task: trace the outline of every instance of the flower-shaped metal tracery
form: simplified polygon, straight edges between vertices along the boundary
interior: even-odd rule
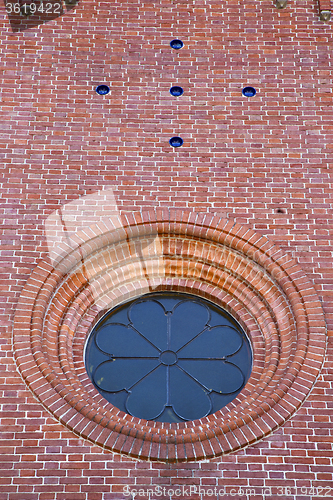
[[[197,419],[217,411],[233,399],[243,388],[251,372],[252,358],[250,343],[240,327],[229,314],[207,301],[186,294],[172,293],[160,293],[148,295],[119,307],[109,313],[93,330],[88,341],[86,351],[86,364],[88,373],[97,390],[110,402],[120,409],[131,415],[149,420],[169,422],[179,422]]]

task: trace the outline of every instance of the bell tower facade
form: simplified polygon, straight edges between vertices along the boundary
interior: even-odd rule
[[[206,498],[259,499],[333,497],[332,480],[332,244],[333,146],[331,5],[329,1],[243,0],[129,0],[109,2],[96,0],[4,0],[1,6],[1,128],[0,132],[2,237],[1,248],[0,402],[1,500],[90,500]],[[239,392],[197,419],[145,420],[140,398],[146,398],[143,389],[132,408],[140,408],[140,416],[130,413],[126,398],[134,393],[131,384],[112,386],[114,403],[124,390],[121,410],[98,392],[98,387],[108,388],[107,370],[91,375],[85,355],[90,334],[110,311],[163,292],[185,294],[210,303],[225,310],[248,343],[247,379],[241,379],[231,359],[240,347],[225,347],[227,355],[221,360]],[[123,335],[131,328],[131,347],[158,321],[150,308],[138,325],[130,315],[120,320]],[[168,346],[157,358],[170,371],[180,356]],[[96,340],[101,366],[117,359],[112,347],[101,348]],[[222,374],[212,397],[215,374],[202,390],[216,400],[223,393]],[[183,390],[176,399],[186,415],[197,415],[186,407],[190,391]],[[178,320],[182,332],[193,318],[185,315]],[[207,320],[198,333],[218,327]],[[117,348],[125,349],[127,343],[120,339]]]

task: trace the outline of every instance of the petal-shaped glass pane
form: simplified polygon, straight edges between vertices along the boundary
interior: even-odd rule
[[[228,326],[218,326],[205,331],[193,340],[178,352],[179,358],[222,358],[233,354],[238,351],[242,344],[242,337],[236,330]]]
[[[129,389],[137,382],[159,364],[159,360],[143,359],[115,359],[114,361],[110,360],[103,363],[98,366],[94,373],[93,382],[102,390],[110,392],[115,392],[124,389]]]
[[[209,397],[202,387],[176,366],[170,366],[170,399],[176,414],[185,420],[195,420],[209,414],[211,407],[211,402]]]
[[[237,327],[237,323],[232,319],[234,318],[230,317],[226,311],[222,311],[218,309],[214,305],[214,309],[212,306],[210,310],[211,317],[209,323],[211,327],[218,326],[229,326],[238,328]]]
[[[209,311],[206,307],[199,303],[188,300],[180,303],[179,305],[174,308],[170,318],[171,322],[171,336],[169,350],[177,351],[196,335],[206,328],[210,316]]]
[[[233,400],[237,394],[233,393],[229,394],[223,394],[212,391],[210,394],[210,396],[212,403],[212,412],[210,413],[214,413],[219,410],[225,406]]]
[[[116,392],[108,392],[100,390],[100,392],[106,400],[110,402],[112,405],[121,410],[125,412],[125,402],[128,396],[128,392],[124,390]]]
[[[143,418],[149,420],[154,420],[161,414],[167,402],[167,367],[161,365],[141,381],[133,388],[131,393],[128,397],[126,404],[126,411],[131,414],[139,418]]]
[[[240,389],[244,382],[244,377],[240,369],[231,363],[222,361],[206,360],[179,360],[179,366],[181,367],[189,373],[209,390],[213,390],[225,394],[232,393]]]
[[[104,327],[100,328],[96,336],[96,344],[102,351],[106,352],[115,357],[139,357],[144,356],[148,357],[150,356],[159,357],[159,351],[154,347],[143,337],[130,326],[128,327],[121,324],[109,324]]]
[[[127,325],[129,323],[128,314],[128,308],[127,304],[124,306],[118,306],[110,313],[106,316],[104,322],[103,320],[103,325],[112,324],[110,323],[115,323]]]
[[[163,308],[162,305],[152,300],[145,300],[147,301],[135,303],[131,308],[129,312],[129,317],[135,329],[136,329],[146,337],[151,343],[162,351],[167,349],[167,337],[166,333],[167,329],[167,317]]]
[[[164,411],[155,419],[154,420],[161,422],[165,422],[176,423],[183,422],[183,418],[182,420],[179,416],[178,417],[171,406],[166,406]]]
[[[109,361],[110,357],[99,349],[97,347],[95,343],[96,342],[90,342],[87,344],[86,353],[86,368],[90,378],[91,378],[94,371],[97,365],[105,361]]]

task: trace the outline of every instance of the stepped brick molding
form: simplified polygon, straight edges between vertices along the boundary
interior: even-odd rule
[[[142,459],[174,462],[206,459],[232,452],[257,441],[281,426],[301,405],[311,390],[323,363],[326,345],[326,330],[322,307],[312,285],[298,264],[265,237],[232,221],[206,214],[173,210],[147,210],[137,213],[111,217],[81,231],[54,249],[52,261],[43,260],[35,269],[22,292],[15,316],[14,345],[16,361],[21,375],[31,390],[54,417],[75,433],[104,448]],[[254,359],[251,377],[239,396],[223,409],[198,421],[176,424],[153,422],[131,417],[111,405],[96,391],[87,375],[84,364],[84,348],[87,337],[96,322],[112,307],[145,293],[159,290],[176,290],[201,296],[225,308],[241,323],[252,342]]]

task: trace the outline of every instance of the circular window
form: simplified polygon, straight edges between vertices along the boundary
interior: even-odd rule
[[[183,93],[183,88],[179,86],[174,86],[170,88],[170,93],[174,96],[181,96]]]
[[[105,95],[109,93],[110,92],[110,88],[107,85],[103,84],[101,85],[100,85],[96,88],[96,92],[100,95]]]
[[[178,50],[182,48],[183,46],[184,45],[182,41],[178,39],[175,39],[170,42],[170,46],[174,49]]]
[[[111,311],[93,330],[88,340],[85,357],[87,370],[90,378],[97,389],[108,401],[121,410],[135,417],[164,422],[181,422],[198,419],[216,412],[231,401],[242,390],[250,375],[252,363],[252,354],[250,344],[244,332],[228,313],[207,301],[186,294],[174,293],[160,293],[143,297],[120,306]]]
[[[169,140],[169,144],[173,147],[179,147],[183,145],[183,139],[179,137],[173,137]]]
[[[256,90],[252,87],[245,87],[242,91],[243,95],[247,97],[251,97],[255,96],[256,92]]]

